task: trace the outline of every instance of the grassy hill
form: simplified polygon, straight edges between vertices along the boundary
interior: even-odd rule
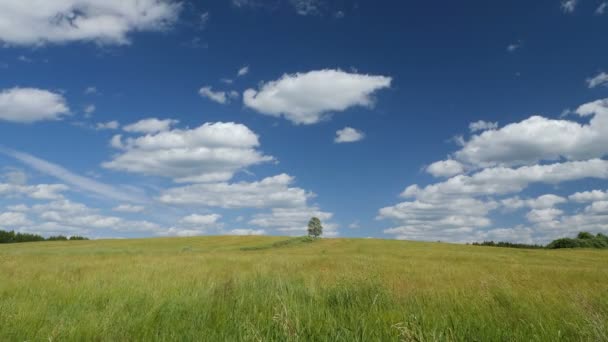
[[[478,341],[608,341],[608,252],[595,250],[526,250],[430,243],[353,239],[294,240],[287,244],[282,237],[202,237],[198,238],[40,242],[0,246],[0,341],[127,340],[276,341],[414,341],[455,340]]]

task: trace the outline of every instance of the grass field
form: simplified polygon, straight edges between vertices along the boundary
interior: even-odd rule
[[[231,341],[608,341],[608,252],[593,250],[527,250],[430,243],[353,239],[327,239],[311,242],[275,243],[287,239],[278,237],[202,237],[192,238],[49,242],[0,245],[0,341],[135,341],[164,340]]]

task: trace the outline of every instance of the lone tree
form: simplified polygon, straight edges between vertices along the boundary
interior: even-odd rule
[[[321,236],[323,231],[323,227],[319,218],[315,217],[312,217],[309,222],[308,225],[308,235],[315,238]]]

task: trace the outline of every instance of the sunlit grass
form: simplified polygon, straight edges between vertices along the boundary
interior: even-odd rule
[[[322,239],[312,242],[276,243],[286,239],[278,237],[202,237],[167,239],[43,242],[0,246],[0,341],[129,340],[264,341],[377,341],[381,340],[408,341],[460,340],[465,341],[608,341],[608,252],[592,250],[525,250],[383,240]]]

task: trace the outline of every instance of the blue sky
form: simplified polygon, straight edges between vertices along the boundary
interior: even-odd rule
[[[608,99],[605,35],[608,31],[608,3],[589,0],[422,2],[418,1],[238,0],[227,1],[123,0],[66,0],[25,4],[17,0],[0,1],[0,228],[44,234],[86,235],[94,238],[226,234],[303,235],[308,218],[318,215],[326,226],[326,236],[390,238],[466,242],[490,239],[540,243],[581,230],[608,232]]]

